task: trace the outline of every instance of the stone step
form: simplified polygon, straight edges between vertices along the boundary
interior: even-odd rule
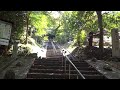
[[[86,79],[108,79],[106,77],[101,74],[101,75],[96,74],[98,75],[93,75],[83,74]]]
[[[56,63],[51,63],[41,62],[37,63],[39,62],[34,62],[33,65],[39,65],[52,66],[62,66],[62,62]],[[73,64],[77,67],[90,67],[90,65],[89,65],[86,63],[75,63],[77,64]],[[65,65],[67,66],[70,64],[68,63]],[[63,67],[65,64],[63,62]],[[71,67],[73,66],[71,65],[70,63]],[[93,66],[91,66],[91,67],[92,67]]]
[[[48,73],[28,73],[27,76],[27,78],[48,78],[52,79],[56,78],[61,79],[69,79],[69,74],[62,74]],[[83,76],[87,79],[107,79],[102,75],[89,75],[83,74]],[[77,79],[77,74],[71,74],[70,77],[70,79]],[[81,75],[80,77],[79,75],[79,79],[82,79]]]
[[[64,70],[56,69],[58,70],[50,69],[31,69],[30,68],[29,73],[60,73],[58,74],[63,73],[65,73],[65,71]],[[94,74],[101,74],[99,72],[95,71],[87,71],[81,70],[80,72],[83,74],[93,75]],[[75,70],[71,70],[70,72],[72,74],[76,74],[78,72]],[[69,73],[69,72],[67,69],[66,72],[67,73]]]
[[[50,61],[34,61],[33,65],[34,64],[61,64],[63,62],[61,61],[52,62]]]
[[[38,65],[32,65],[31,68],[42,69],[59,69],[63,70],[65,67],[59,66],[50,66]],[[96,70],[94,68],[88,67],[77,67],[79,71],[80,70],[89,70],[87,71],[92,70]],[[71,70],[74,70],[74,67],[71,67]],[[70,68],[68,67],[66,67],[66,69],[67,70]]]
[[[70,64],[68,60],[66,60],[66,72],[65,74],[65,70],[64,72],[65,68],[62,64],[62,58],[64,57],[61,55],[58,55],[59,57],[54,57],[54,58],[52,57],[40,59],[36,59],[33,64],[29,70],[28,75],[27,73],[27,78],[25,79],[69,79],[69,64]],[[85,61],[71,60],[73,63],[83,75],[86,79],[106,79],[106,77],[104,76],[94,68],[91,66],[86,62]],[[71,66],[70,70],[71,68],[70,76],[71,74],[71,79],[77,79],[77,74],[78,76],[77,72],[73,66]],[[64,66],[65,61],[65,58],[63,61],[63,63]],[[79,79],[82,79],[81,75],[80,77],[79,75]],[[59,56],[62,56],[63,57],[61,57]]]
[[[33,63],[33,65],[39,65],[52,66],[62,66],[62,63],[44,63],[40,62],[42,63]]]
[[[61,66],[50,66],[38,65],[32,65],[31,68],[42,69],[63,69],[63,67]]]
[[[60,60],[36,60],[33,62],[37,63],[41,62],[50,63],[62,63],[62,59]],[[79,64],[77,63],[84,64],[88,64],[85,62],[71,61],[75,64]],[[66,63],[69,63],[69,61],[66,61]],[[64,59],[63,62],[65,62]]]
[[[60,78],[24,78],[27,79],[60,79]],[[66,78],[62,78],[61,79],[65,79]]]
[[[60,56],[57,56],[51,57],[52,56],[44,58],[39,59],[39,58],[35,60],[60,60],[64,57]]]
[[[69,79],[69,75],[67,74],[58,74],[50,73],[46,74],[42,73],[37,74],[39,73],[28,73],[27,76],[27,78],[35,78],[33,79],[42,78],[47,78],[52,79],[56,78],[61,79]],[[71,74],[71,79],[76,79],[77,77],[76,73],[75,75],[74,73],[72,76]],[[78,77],[82,79],[80,76]]]

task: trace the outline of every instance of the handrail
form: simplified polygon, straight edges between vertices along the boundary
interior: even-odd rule
[[[69,54],[72,58],[72,59],[77,58],[73,55],[67,50],[66,51],[71,54]],[[59,43],[57,46],[60,48],[60,47]],[[62,49],[64,49],[65,50],[62,46],[61,45]]]
[[[66,51],[70,53],[70,55],[72,58],[73,59],[75,58],[78,59],[73,55],[67,50]],[[64,49],[62,46],[61,47]],[[59,46],[60,46],[60,45],[59,44]]]
[[[85,78],[77,68],[67,56],[66,57],[67,59],[70,63],[76,70],[83,79],[85,79]]]
[[[85,78],[82,74],[72,62],[68,57],[66,54],[65,56],[69,62],[75,69],[84,80]],[[57,45],[60,49],[61,49],[59,45]],[[62,48],[63,48],[63,47],[62,46]],[[64,52],[63,53],[64,55]]]
[[[51,41],[53,48],[55,51],[56,54],[57,52],[57,51],[55,47],[55,46],[52,41]]]

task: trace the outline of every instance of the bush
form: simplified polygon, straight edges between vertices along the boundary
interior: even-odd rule
[[[87,47],[84,49],[84,53],[87,57],[88,58],[93,58],[94,57],[98,59],[102,59],[100,58],[107,60],[105,59],[109,59],[107,58],[111,57],[112,53],[112,49],[108,48],[104,48],[104,50],[102,51],[104,51],[101,58],[100,54],[101,54],[101,53],[99,48],[95,47]]]
[[[31,50],[31,48],[27,46],[19,46],[18,51],[18,55],[23,55],[30,54]]]

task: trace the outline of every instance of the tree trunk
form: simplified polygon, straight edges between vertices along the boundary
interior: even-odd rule
[[[89,35],[89,40],[88,38],[89,43],[89,47],[92,47],[93,39],[93,32],[90,32]]]
[[[13,52],[12,56],[15,60],[17,57],[18,45],[18,43],[14,42],[13,51]]]
[[[17,36],[15,35],[17,34],[16,29],[17,29],[16,24],[17,24],[15,20],[13,28],[14,32],[12,36],[13,39],[12,44],[13,42],[13,47],[12,58],[15,59],[17,58],[17,49],[18,51],[17,43],[15,41]]]
[[[81,31],[79,31],[77,35],[77,43],[78,47],[82,46],[80,44],[80,35]]]
[[[99,47],[102,54],[103,52],[103,32],[102,19],[102,15],[101,11],[96,11],[98,18],[98,27],[100,31],[99,38],[100,38],[99,43]]]
[[[25,44],[27,44],[28,40],[27,41],[28,33],[28,20],[29,20],[28,16],[26,17],[27,23],[26,21],[27,25],[26,34],[26,40]]]

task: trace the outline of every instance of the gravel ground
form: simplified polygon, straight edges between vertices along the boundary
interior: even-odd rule
[[[95,62],[91,61],[90,59],[88,60],[84,54],[79,53],[79,54],[75,52],[74,53],[75,57],[77,55],[78,56],[82,56],[78,59],[81,59],[81,57],[83,61],[84,60],[94,67],[95,68],[100,72],[105,75],[108,79],[120,79],[120,62],[117,62],[113,60],[112,61],[98,60]],[[109,65],[111,67],[112,71],[109,71],[102,68],[106,65]],[[84,57],[85,58],[83,58],[83,57]]]
[[[86,62],[87,62],[94,67],[100,72],[105,75],[108,79],[120,79],[120,62],[118,65],[118,62],[106,62],[102,60],[97,60],[97,62],[94,62],[90,60],[86,60]],[[112,69],[112,71],[108,71],[103,69],[104,65],[106,65],[106,64],[110,65],[110,66]],[[115,67],[115,66],[119,66],[119,69]]]

